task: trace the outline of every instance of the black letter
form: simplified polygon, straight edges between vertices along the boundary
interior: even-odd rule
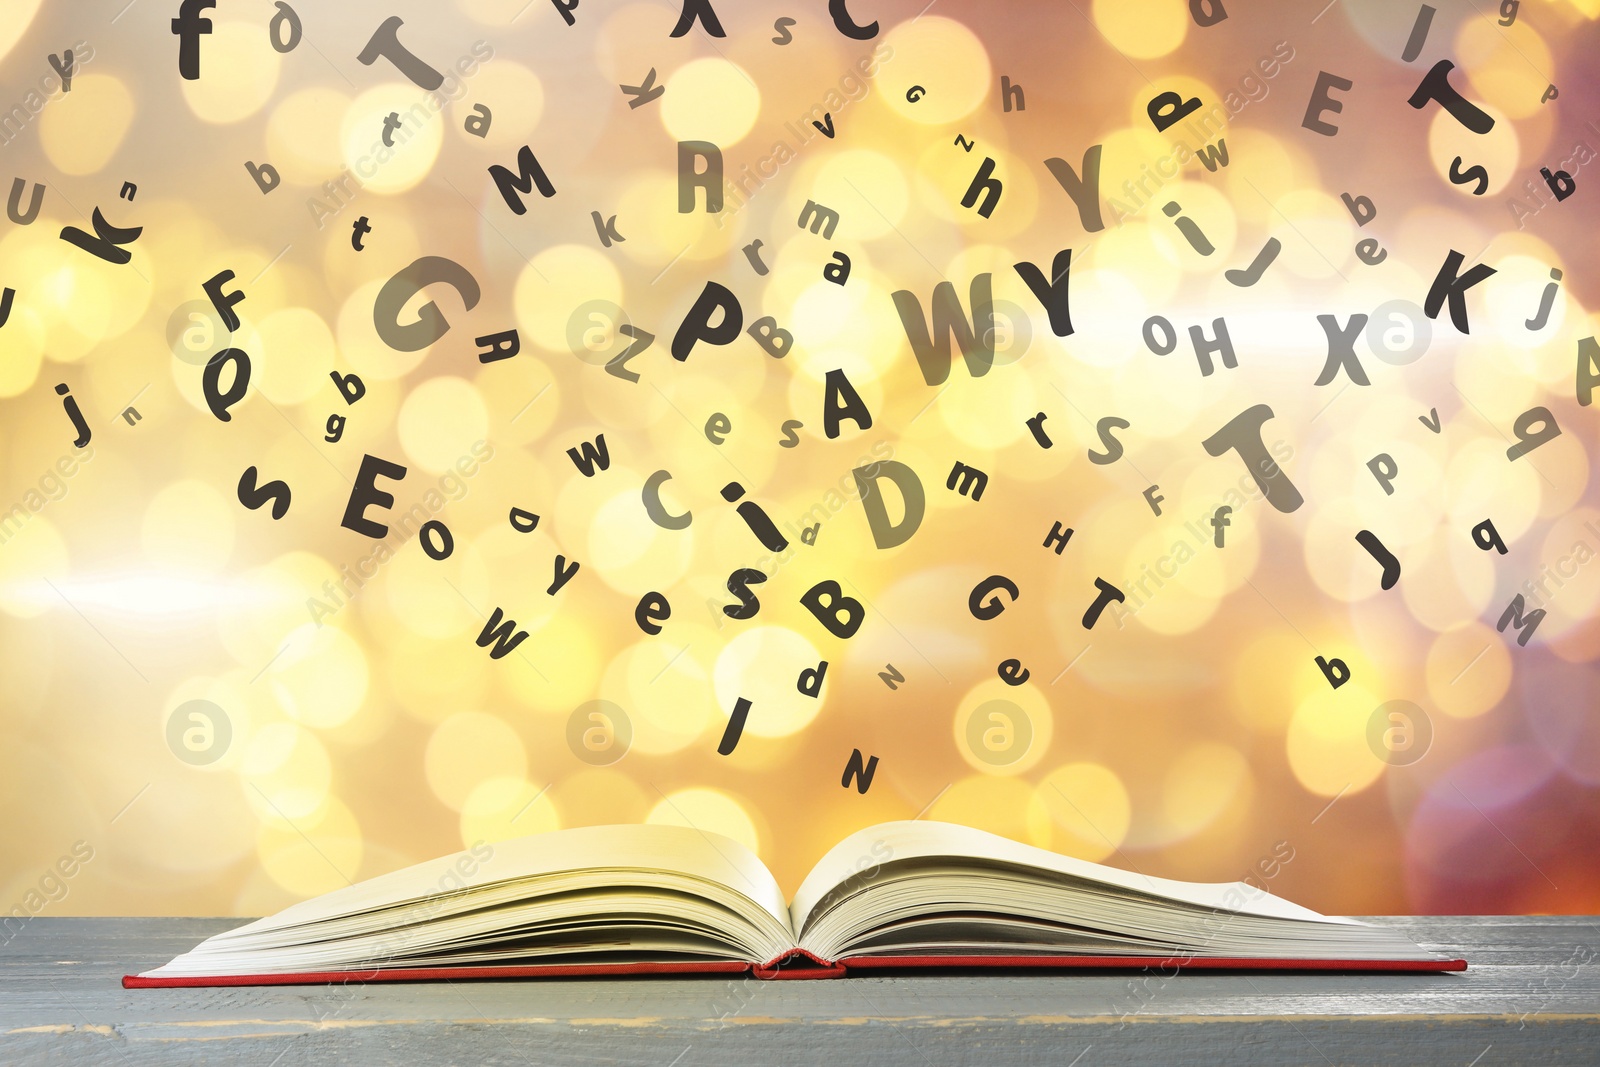
[[[409,300],[429,284],[442,282],[455,288],[461,296],[465,309],[471,311],[477,304],[482,293],[472,274],[459,264],[445,257],[427,256],[418,259],[389,279],[380,290],[374,303],[374,325],[381,339],[390,347],[403,352],[418,351],[436,342],[451,328],[435,302],[430,301],[422,306],[415,322],[406,325],[399,322],[400,312]]]
[[[366,509],[375,504],[387,510],[394,504],[394,498],[392,494],[376,488],[375,481],[379,476],[398,481],[406,476],[407,468],[368,454],[363,456],[356,480],[349,496],[341,526],[371,538],[382,539],[388,535],[389,526],[364,517]],[[483,631],[487,635],[494,622]],[[500,616],[497,608],[495,615]],[[480,645],[487,641],[480,640]]]
[[[715,345],[727,345],[739,336],[743,325],[742,310],[736,296],[725,287],[713,281],[708,282],[675,333],[671,348],[672,357],[679,361],[686,361],[695,344],[702,340]],[[711,315],[719,307],[723,313],[722,321],[715,327],[710,326]]]

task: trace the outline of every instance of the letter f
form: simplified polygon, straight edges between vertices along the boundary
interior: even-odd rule
[[[199,59],[199,36],[212,34],[212,21],[201,16],[199,12],[216,8],[216,0],[181,0],[178,16],[171,21],[171,32],[180,38],[179,59],[178,64],[181,77],[186,80],[198,80],[200,76]]]
[[[1211,520],[1215,533],[1214,543],[1216,547],[1220,548],[1224,547],[1224,528],[1231,524],[1227,517],[1233,509],[1229,506],[1224,505],[1216,509]]]

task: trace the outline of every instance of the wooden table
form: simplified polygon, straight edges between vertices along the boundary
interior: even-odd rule
[[[883,977],[811,982],[765,982],[740,978],[592,980],[124,991],[122,974],[152,968],[239,919],[37,918],[0,948],[0,1063],[115,1064],[457,1064],[800,1065],[1138,1065],[1264,1064],[1281,1065],[1448,1064],[1466,1066],[1600,1064],[1600,917],[1379,918],[1421,943],[1469,959],[1465,974],[1412,976],[1189,974],[1141,983],[1138,974]]]

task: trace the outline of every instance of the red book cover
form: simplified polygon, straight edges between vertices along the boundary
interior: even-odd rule
[[[1330,960],[1240,959],[1214,957],[1100,956],[928,956],[854,957],[836,961],[825,961],[799,948],[757,966],[735,961],[634,962],[618,964],[462,966],[425,968],[399,968],[283,974],[175,977],[123,976],[123,988],[175,988],[423,981],[640,976],[675,976],[748,972],[762,980],[804,980],[846,978],[858,973],[880,973],[907,970],[1023,970],[1054,971],[1167,969],[1188,970],[1431,973],[1464,971],[1468,963],[1463,959],[1413,960]]]

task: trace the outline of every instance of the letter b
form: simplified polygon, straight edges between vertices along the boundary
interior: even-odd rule
[[[1575,182],[1569,173],[1563,170],[1552,171],[1548,168],[1541,168],[1540,173],[1553,193],[1558,202],[1565,200],[1575,191]]]
[[[839,638],[847,639],[853,636],[864,620],[865,613],[860,601],[843,595],[842,589],[838,582],[833,580],[825,580],[816,584],[800,597],[800,601],[830,633]]]
[[[251,161],[245,161],[245,167],[264,195],[269,193],[279,185],[281,180],[279,174],[271,164],[265,163],[258,165]]]
[[[342,375],[335,371],[330,373],[331,378],[340,392],[344,397],[347,404],[353,404],[359,400],[365,395],[366,389],[364,383],[356,374]]]
[[[1350,679],[1351,673],[1347,665],[1340,659],[1336,658],[1329,660],[1319,655],[1314,659],[1317,665],[1329,682],[1333,689],[1338,689]]]

